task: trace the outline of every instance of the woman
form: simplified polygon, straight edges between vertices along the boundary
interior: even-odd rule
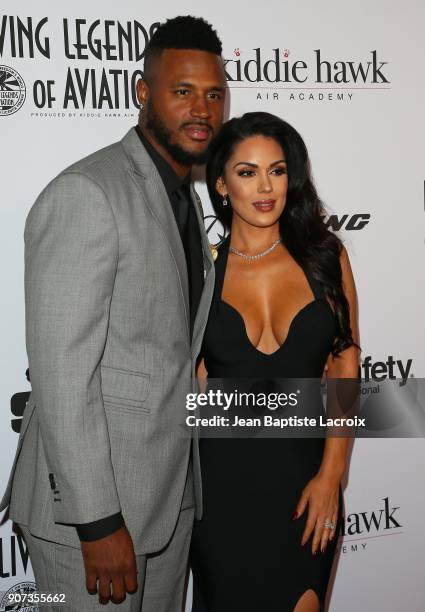
[[[200,375],[212,378],[247,377],[320,379],[325,368],[330,378],[357,378],[358,340],[355,288],[347,253],[338,238],[326,228],[323,220],[324,210],[310,178],[308,154],[302,138],[290,125],[269,113],[248,113],[225,124],[215,144],[207,168],[207,184],[216,214],[231,232],[217,252],[215,293],[205,334]],[[319,612],[323,607],[341,519],[342,496],[340,482],[346,467],[348,438],[230,439],[202,439],[200,444],[203,485],[204,516],[194,527],[191,556],[194,584],[193,612]]]

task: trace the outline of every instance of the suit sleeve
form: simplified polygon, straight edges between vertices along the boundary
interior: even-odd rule
[[[49,475],[55,522],[70,524],[87,524],[121,512],[112,463],[108,431],[101,390],[100,363],[107,338],[110,309],[118,258],[118,234],[112,210],[103,190],[88,177],[78,173],[62,174],[50,184],[37,200],[27,219],[25,230],[25,275],[26,337],[31,381]]]
[[[92,541],[103,538],[112,534],[125,524],[121,513],[116,513],[114,515],[100,519],[96,521],[84,524],[75,525],[78,536],[81,541]]]

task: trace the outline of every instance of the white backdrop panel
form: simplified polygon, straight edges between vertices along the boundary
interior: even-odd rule
[[[239,0],[224,4],[168,0],[155,7],[128,0],[119,2],[74,0],[73,4],[3,0],[1,13],[0,64],[17,71],[26,84],[26,101],[16,113],[0,116],[2,186],[0,238],[3,283],[0,362],[2,374],[0,390],[1,461],[0,486],[5,486],[18,436],[11,428],[11,397],[30,388],[23,375],[27,365],[24,334],[23,280],[23,227],[28,210],[42,187],[69,163],[121,137],[137,119],[137,109],[124,104],[124,79],[121,74],[118,86],[121,102],[116,108],[93,108],[89,91],[85,108],[64,108],[67,71],[81,71],[93,69],[99,84],[103,68],[113,89],[111,70],[134,72],[143,66],[125,55],[122,61],[65,57],[63,19],[67,19],[70,45],[77,41],[76,19],[87,20],[81,27],[82,42],[86,42],[88,27],[99,18],[98,35],[107,20],[124,23],[136,20],[148,33],[151,25],[178,14],[201,15],[215,25],[223,41],[230,86],[230,117],[251,110],[266,110],[281,115],[301,132],[309,149],[317,187],[330,213],[345,221],[341,233],[350,255],[359,294],[362,357],[370,356],[372,362],[386,362],[390,356],[406,365],[411,360],[410,375],[425,375],[423,312],[425,307],[423,255],[424,241],[424,126],[425,88],[423,27],[425,8],[423,2],[412,0],[390,5],[387,1],[344,3],[328,0],[319,3],[290,0],[279,3],[267,0],[254,7]],[[416,612],[423,610],[425,588],[419,573],[425,562],[425,541],[422,518],[425,507],[424,494],[417,477],[425,457],[424,440],[364,440],[355,442],[345,494],[345,516],[351,532],[341,536],[329,608],[331,612],[367,610],[397,612],[403,607]],[[0,592],[32,577],[9,522],[1,527]],[[40,38],[50,40],[50,59],[36,51],[31,59],[25,43],[22,57],[12,51],[9,18],[14,24],[31,16],[34,26],[47,16]],[[296,64],[299,83],[292,78],[272,83],[264,79],[264,63],[277,57],[291,68]],[[51,90],[56,99],[50,108],[37,108],[32,90],[36,81],[52,81]],[[317,53],[323,61],[329,61],[332,79],[324,83],[327,66],[321,65],[322,82],[318,82]],[[361,229],[349,229],[355,215],[370,215]],[[196,183],[204,202],[205,214],[211,214],[204,184]],[[351,71],[363,70],[366,76],[354,82]],[[258,65],[248,61],[257,59],[262,81],[254,81]],[[336,82],[346,70],[347,82]],[[269,63],[269,78],[273,78],[273,66]]]

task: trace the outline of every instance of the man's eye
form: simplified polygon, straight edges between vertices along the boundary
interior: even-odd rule
[[[189,93],[189,90],[185,89],[179,89],[175,92],[178,93],[176,94],[183,95],[183,96]]]
[[[211,99],[220,100],[222,95],[216,92],[212,92],[208,94]]]

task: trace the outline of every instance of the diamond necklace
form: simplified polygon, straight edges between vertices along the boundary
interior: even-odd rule
[[[263,257],[273,251],[282,240],[281,237],[274,242],[273,241],[272,245],[262,252],[258,253],[254,255],[249,255],[231,246],[229,247],[229,251],[243,258],[248,261],[252,261],[257,260]]]

